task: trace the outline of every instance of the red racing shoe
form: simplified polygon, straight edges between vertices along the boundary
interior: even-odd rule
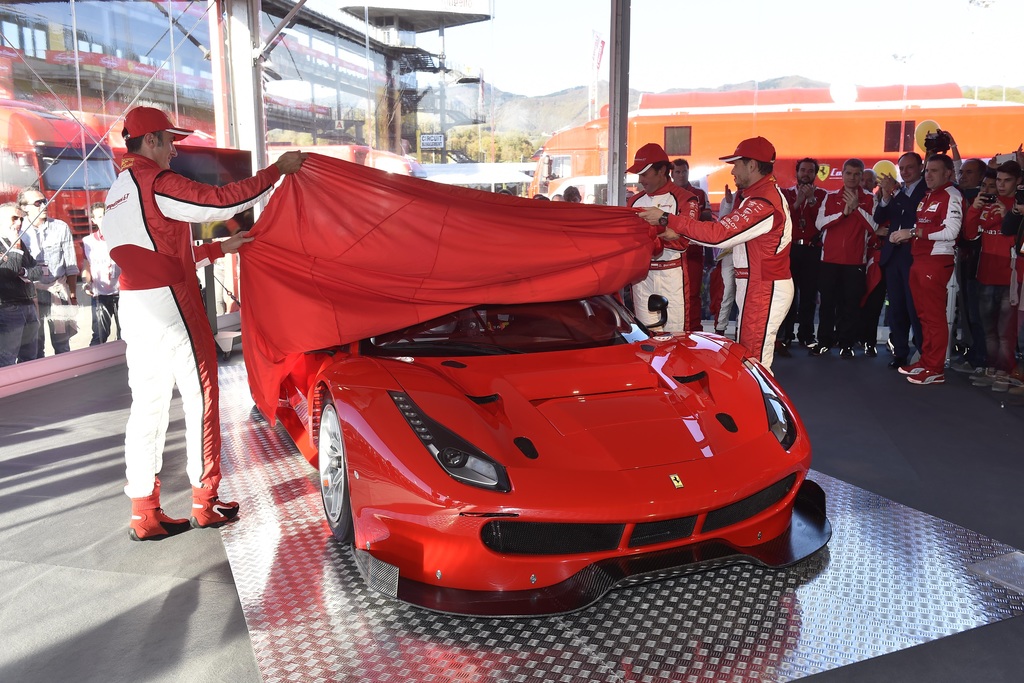
[[[240,506],[237,502],[220,501],[216,493],[210,489],[193,487],[193,496],[192,515],[189,522],[193,528],[218,528],[236,519],[238,515]]]
[[[906,366],[902,366],[897,369],[899,373],[906,376],[912,376],[926,371],[923,365],[922,365],[920,361]]]
[[[945,381],[943,372],[934,372],[922,368],[919,372],[906,376],[909,383],[922,385],[931,384],[943,384]]]
[[[159,496],[159,483],[157,482],[151,495],[143,498],[132,498],[132,509],[129,536],[131,540],[138,541],[159,540],[185,532],[190,528],[189,520],[169,518],[160,507]]]

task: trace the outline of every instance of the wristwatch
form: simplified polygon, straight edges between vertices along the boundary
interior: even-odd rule
[[[670,214],[667,212],[663,212],[662,216],[658,219],[658,224],[663,227],[668,227],[668,219]]]

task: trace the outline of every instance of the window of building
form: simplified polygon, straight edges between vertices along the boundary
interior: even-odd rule
[[[666,152],[670,157],[681,156],[687,156],[691,154],[691,126],[682,126],[670,127],[666,126],[664,133],[664,148]]]
[[[913,151],[915,142],[915,135],[916,121],[888,121],[885,123],[884,140],[884,144],[883,148],[885,152],[900,152]]]
[[[0,30],[2,30],[4,44],[16,50],[21,48],[21,42],[19,28],[16,24],[10,22],[4,21]]]

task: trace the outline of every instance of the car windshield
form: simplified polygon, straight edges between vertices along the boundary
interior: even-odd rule
[[[368,355],[399,356],[408,355],[431,356],[457,356],[490,355],[573,350],[630,343],[648,338],[648,334],[617,301],[607,296],[565,301],[508,305],[504,304],[478,305],[402,329],[364,340],[361,351]]]

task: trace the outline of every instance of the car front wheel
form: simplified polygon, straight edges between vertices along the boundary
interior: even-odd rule
[[[353,541],[353,524],[347,475],[345,447],[340,422],[335,407],[328,403],[322,410],[318,443],[319,470],[322,498],[327,520],[334,536],[344,544]]]

